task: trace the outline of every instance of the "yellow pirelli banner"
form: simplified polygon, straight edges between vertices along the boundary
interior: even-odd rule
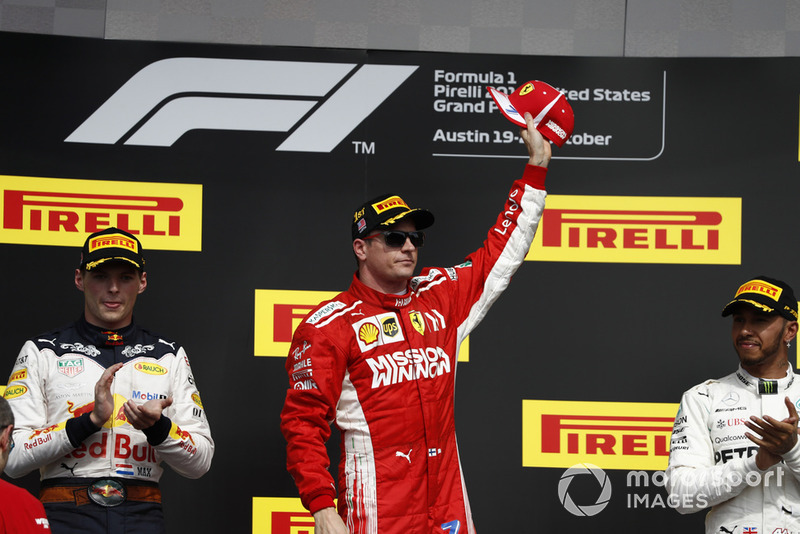
[[[592,402],[575,401],[523,400],[522,410],[523,442],[523,466],[567,468],[580,463],[590,463],[604,469],[651,470],[663,470],[667,467],[671,434],[675,417],[679,407],[679,403]]]
[[[300,498],[253,497],[253,534],[314,534],[314,521],[312,515],[303,507]]]
[[[295,330],[301,322],[320,302],[332,299],[341,292],[337,291],[274,290],[273,290],[262,289],[255,292],[254,356],[286,357],[290,348],[293,334]],[[465,362],[469,360],[469,336],[462,343],[459,352],[458,361]],[[409,309],[409,313],[415,313],[418,321],[426,321],[424,315]],[[316,313],[327,312],[324,308]]]
[[[0,175],[0,187],[2,191],[2,202],[0,206],[0,243],[81,247],[88,234],[114,226],[136,235],[142,242],[144,249],[202,251],[202,184],[188,184],[44,178]]]
[[[741,263],[741,198],[586,196],[550,195],[531,249],[525,259],[537,261],[737,265]]]

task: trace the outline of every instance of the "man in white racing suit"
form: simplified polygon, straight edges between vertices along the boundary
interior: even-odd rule
[[[738,371],[720,379],[709,380],[690,389],[683,396],[673,429],[666,485],[671,505],[684,515],[712,506],[705,519],[705,533],[710,534],[792,534],[800,532],[800,448],[797,436],[800,381],[788,361],[788,349],[798,330],[798,304],[790,286],[780,280],[759,276],[740,285],[732,301],[725,306],[722,316],[733,315],[732,340],[739,359]]]
[[[148,286],[140,242],[131,233],[113,227],[89,235],[83,247],[80,264],[73,275],[76,286],[84,295],[84,312],[76,322],[27,340],[19,353],[4,394],[16,416],[14,432],[15,449],[10,453],[5,473],[16,478],[38,468],[41,476],[40,496],[55,534],[84,533],[162,533],[164,528],[159,482],[162,461],[187,478],[199,478],[209,469],[215,447],[187,356],[179,343],[141,328],[132,320],[136,298]]]

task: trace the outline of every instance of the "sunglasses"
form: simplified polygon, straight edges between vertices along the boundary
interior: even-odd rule
[[[383,236],[385,244],[389,247],[396,248],[400,248],[404,246],[407,238],[410,239],[411,243],[414,247],[419,248],[423,246],[425,234],[421,231],[413,231],[407,232],[394,230],[392,231],[386,231],[363,238],[365,240],[371,239]]]

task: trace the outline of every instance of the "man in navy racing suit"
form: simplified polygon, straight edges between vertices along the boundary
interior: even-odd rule
[[[114,227],[89,235],[83,247],[80,264],[73,275],[76,286],[84,295],[84,314],[73,324],[37,336],[25,342],[14,366],[4,395],[17,416],[14,431],[15,448],[10,455],[4,472],[16,478],[38,468],[41,479],[40,495],[54,533],[159,533],[165,531],[158,482],[165,462],[181,475],[197,479],[209,469],[215,446],[185,350],[177,342],[139,327],[132,319],[136,297],[146,289],[147,280],[141,246],[136,236]]]

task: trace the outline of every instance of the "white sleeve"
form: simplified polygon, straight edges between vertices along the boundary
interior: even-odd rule
[[[666,487],[670,504],[681,514],[693,513],[728,500],[738,495],[747,487],[746,477],[749,472],[762,472],[756,467],[755,456],[747,458],[737,458],[718,465],[715,464],[714,450],[708,425],[711,402],[709,389],[706,384],[702,384],[686,392],[683,396],[672,433],[669,462],[666,474]]]

